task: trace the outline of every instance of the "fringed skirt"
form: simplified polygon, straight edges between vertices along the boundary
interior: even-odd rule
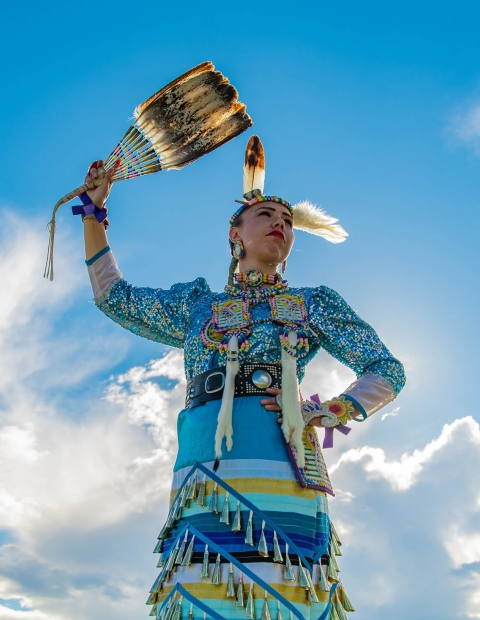
[[[338,574],[337,556],[341,555],[341,543],[328,515],[327,497],[324,493],[305,488],[298,483],[274,412],[265,410],[257,396],[235,398],[233,413],[233,449],[228,453],[224,445],[222,460],[216,474],[212,471],[214,459],[214,437],[220,400],[180,413],[178,421],[179,452],[175,466],[168,518],[159,535],[155,551],[159,556],[157,566],[160,572],[150,592],[147,604],[153,605],[150,615],[163,620],[202,620],[206,618],[233,620],[255,619],[266,620],[347,620],[346,611],[354,610]]]

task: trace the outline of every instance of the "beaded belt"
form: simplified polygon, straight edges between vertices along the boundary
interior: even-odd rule
[[[246,363],[241,365],[238,373],[235,378],[235,396],[248,396],[265,395],[267,387],[276,388],[281,388],[281,365],[275,364]],[[185,408],[192,408],[213,400],[222,399],[226,373],[226,367],[217,367],[200,374],[187,383]]]

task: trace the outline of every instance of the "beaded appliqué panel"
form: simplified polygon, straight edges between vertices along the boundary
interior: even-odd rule
[[[271,317],[273,321],[285,324],[292,324],[305,323],[307,320],[307,313],[303,296],[299,295],[283,294],[271,298],[270,302],[272,310],[272,314]]]
[[[333,489],[315,428],[309,425],[304,428],[302,437],[305,453],[305,467],[301,468],[297,466],[296,451],[294,445],[287,442],[287,448],[290,454],[291,461],[294,467],[298,481],[302,487],[323,491],[333,496],[335,495]]]
[[[220,331],[225,331],[235,329],[241,329],[250,325],[251,319],[248,307],[248,302],[244,299],[232,299],[224,302],[212,303],[213,321],[213,328]]]

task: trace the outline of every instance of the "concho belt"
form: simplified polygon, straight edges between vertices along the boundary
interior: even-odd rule
[[[241,365],[235,380],[235,396],[251,396],[266,395],[266,388],[281,388],[281,365],[275,364],[246,363]],[[187,383],[185,408],[192,408],[213,400],[218,400],[222,398],[226,372],[226,367],[217,367],[200,374]]]

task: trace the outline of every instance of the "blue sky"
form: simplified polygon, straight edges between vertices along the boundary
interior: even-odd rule
[[[145,596],[155,577],[153,546],[165,513],[174,444],[174,422],[184,396],[180,354],[122,331],[94,308],[84,265],[81,223],[65,207],[60,212],[55,283],[42,280],[47,237],[44,227],[56,200],[81,182],[90,160],[106,157],[126,130],[135,106],[176,76],[198,63],[209,59],[236,85],[265,145],[267,158],[266,190],[293,201],[309,198],[338,218],[350,235],[345,244],[334,246],[299,232],[286,274],[293,285],[331,285],[371,324],[407,368],[408,385],[397,401],[339,442],[327,458],[338,495],[330,507],[345,539],[342,574],[360,620],[380,617],[445,620],[480,617],[480,495],[472,479],[480,464],[478,356],[478,237],[480,230],[480,81],[477,3],[371,2],[236,5],[223,3],[133,4],[120,1],[112,7],[70,3],[13,2],[2,8],[2,54],[0,228],[0,620],[92,620],[114,616],[118,620],[146,617]],[[228,267],[227,224],[241,190],[243,153],[248,134],[181,171],[160,174],[115,185],[108,203],[112,222],[108,238],[125,277],[134,284],[166,287],[204,275],[215,290],[223,288]],[[303,391],[329,396],[347,386],[352,373],[322,354],[309,370]]]

